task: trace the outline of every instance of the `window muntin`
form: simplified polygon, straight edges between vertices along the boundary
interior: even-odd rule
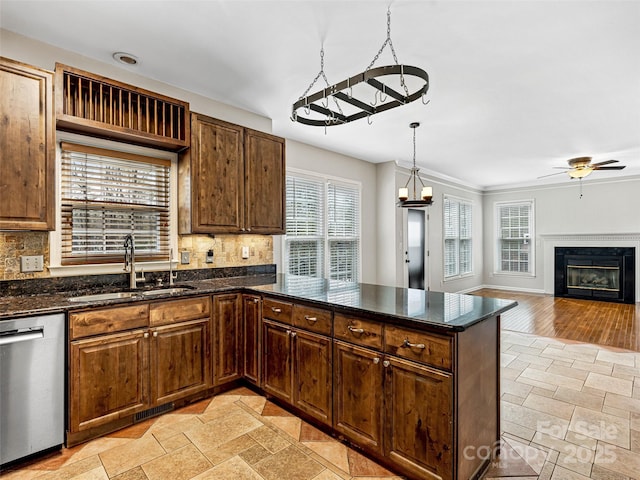
[[[170,161],[161,159],[72,143],[61,142],[61,264],[66,265],[111,263],[121,261],[124,254],[124,237],[128,234],[134,234],[137,255],[140,260],[166,259],[169,253],[170,233]]]
[[[473,269],[472,245],[472,234],[473,230],[472,217],[472,203],[468,201],[449,196],[445,196],[443,209],[444,227],[444,278],[451,278],[472,273]]]
[[[533,256],[534,252],[531,240],[533,236],[533,201],[523,201],[525,202],[503,203],[498,204],[496,209],[498,254],[497,259],[497,271],[505,273],[533,273]]]
[[[358,282],[360,265],[360,189],[358,185],[339,182],[322,178],[289,174],[287,178],[287,221],[285,241],[284,269],[287,273],[354,282]]]

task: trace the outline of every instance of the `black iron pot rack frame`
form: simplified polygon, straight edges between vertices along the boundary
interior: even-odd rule
[[[327,87],[315,93],[301,98],[293,104],[292,120],[311,126],[328,126],[344,124],[394,108],[398,106],[407,104],[425,96],[429,88],[429,76],[423,69],[412,66],[396,64],[369,69],[343,81]],[[377,79],[389,75],[400,75],[404,87],[404,76],[411,76],[420,78],[425,82],[423,86],[415,92],[405,95],[389,87]],[[365,82],[378,90],[380,94],[390,96],[393,100],[376,105],[364,102],[344,92],[345,90],[351,92],[353,86]],[[334,97],[334,101],[339,100],[350,104],[361,110],[349,115],[329,109],[329,97]],[[312,111],[324,115],[325,119],[313,119],[302,116],[300,109],[308,115]],[[326,99],[327,107],[314,103]]]

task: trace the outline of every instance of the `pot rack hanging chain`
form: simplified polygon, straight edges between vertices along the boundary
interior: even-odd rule
[[[321,76],[325,82],[326,87],[330,87],[328,80],[324,71],[324,50],[322,46],[320,53],[320,70],[316,76],[304,92],[299,98],[299,101],[306,97],[309,92],[320,78]],[[340,114],[343,115],[343,112],[336,98],[332,97],[335,104]],[[331,121],[330,116],[327,121]]]
[[[365,72],[369,71],[373,66],[380,56],[387,45],[389,45],[395,64],[399,65],[396,53],[392,42],[391,35],[391,12],[389,8],[387,11],[387,36],[385,40],[379,50],[365,70]],[[405,94],[408,98],[409,94],[409,91],[404,78],[404,74],[402,72],[400,75],[400,82],[402,87],[404,88]]]

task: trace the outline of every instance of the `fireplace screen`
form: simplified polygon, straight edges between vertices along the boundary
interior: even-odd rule
[[[582,266],[572,265],[567,265],[567,287],[571,288],[592,290],[611,291],[617,292],[620,288],[619,282],[620,272],[619,267]]]

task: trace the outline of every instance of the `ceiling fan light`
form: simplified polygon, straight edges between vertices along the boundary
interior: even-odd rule
[[[573,169],[568,171],[568,175],[572,178],[583,178],[589,175],[593,170],[593,168],[589,167],[583,167],[585,168],[581,168]]]

